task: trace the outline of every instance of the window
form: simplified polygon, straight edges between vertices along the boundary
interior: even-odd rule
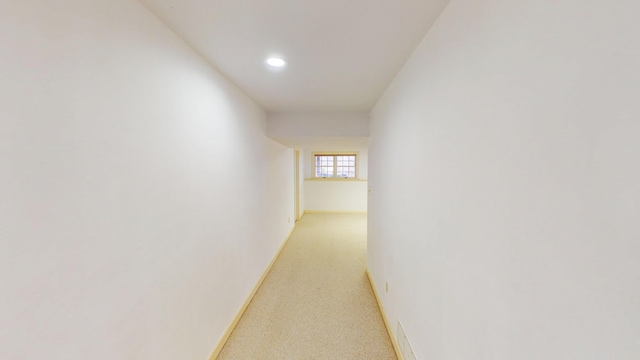
[[[315,178],[338,178],[345,179],[350,178],[355,179],[356,177],[357,163],[356,154],[315,154]]]

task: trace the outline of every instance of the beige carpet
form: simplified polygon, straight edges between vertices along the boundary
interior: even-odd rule
[[[262,359],[397,359],[365,273],[366,265],[366,215],[320,214],[307,214],[298,224],[292,236],[218,357],[223,360]]]

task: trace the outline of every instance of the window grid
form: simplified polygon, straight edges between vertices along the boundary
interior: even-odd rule
[[[316,156],[316,177],[329,178],[334,177],[334,156]]]
[[[315,177],[320,178],[356,178],[356,155],[315,155]]]

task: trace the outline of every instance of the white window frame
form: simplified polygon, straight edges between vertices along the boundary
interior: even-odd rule
[[[340,181],[359,180],[359,152],[345,151],[347,152],[312,152],[312,162],[313,166],[312,171],[312,178],[315,180]],[[355,156],[355,177],[349,178],[344,178],[336,177],[337,173],[337,156]],[[320,177],[316,176],[316,156],[333,156],[334,158],[333,165],[334,163],[334,177]]]

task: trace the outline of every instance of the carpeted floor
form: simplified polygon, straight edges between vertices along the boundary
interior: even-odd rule
[[[224,347],[218,358],[222,360],[263,359],[377,359],[397,359],[366,275],[366,215],[336,214],[307,214],[298,223],[296,229]]]

